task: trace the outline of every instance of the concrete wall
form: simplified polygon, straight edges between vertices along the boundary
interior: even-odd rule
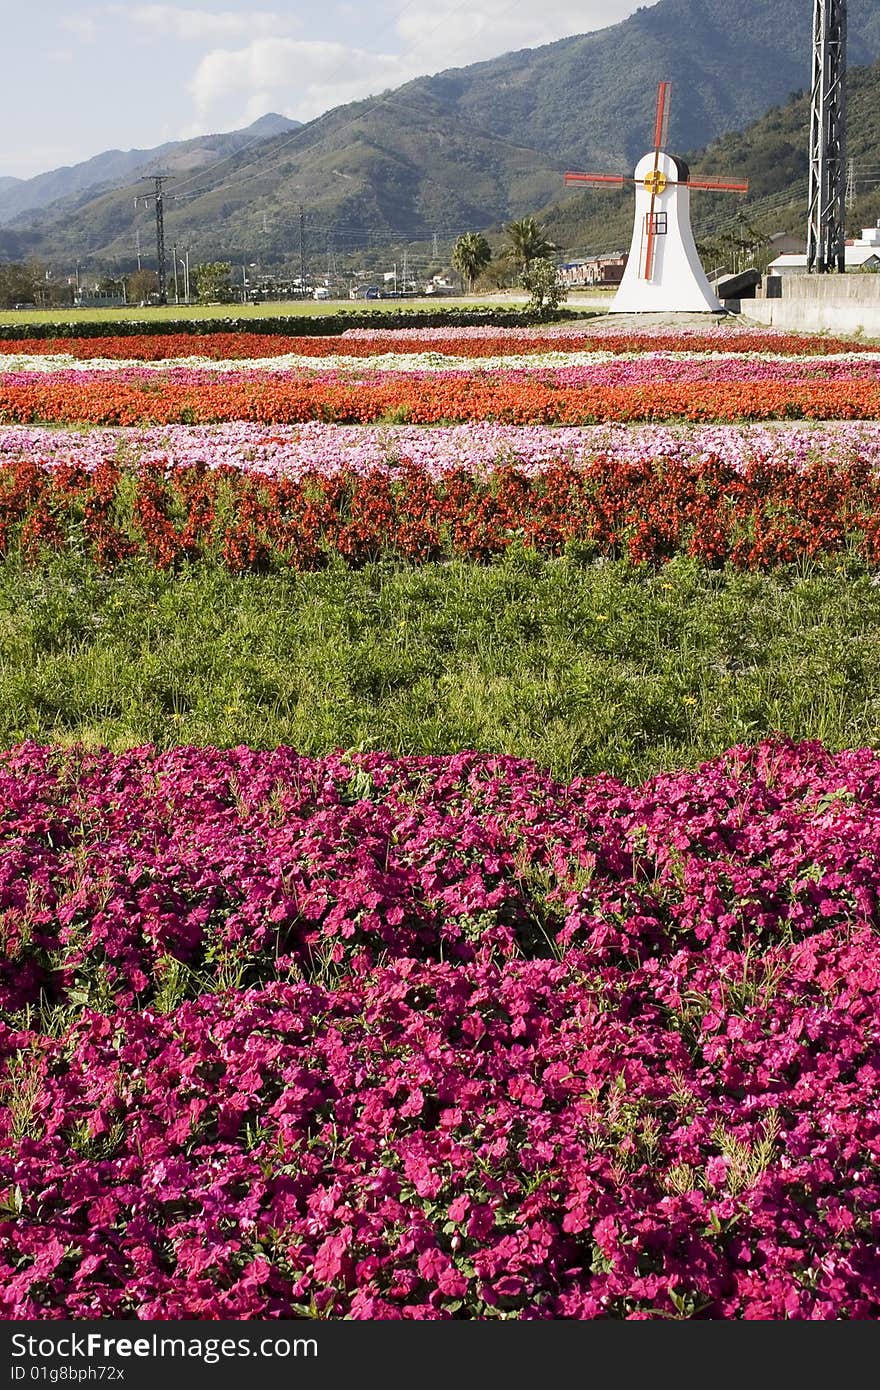
[[[779,280],[774,297],[764,297],[760,294],[754,299],[726,302],[726,307],[748,319],[788,330],[821,331],[848,334],[860,333],[867,338],[880,338],[880,274],[852,274],[842,275],[796,275],[772,278]],[[765,276],[762,287],[766,295],[767,280]]]

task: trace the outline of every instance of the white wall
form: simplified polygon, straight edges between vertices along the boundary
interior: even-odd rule
[[[842,276],[833,274],[781,277],[781,297],[739,301],[739,311],[744,318],[792,331],[825,331],[847,334],[860,333],[869,338],[880,338],[880,274],[849,274]],[[726,307],[734,309],[735,303],[729,300]]]

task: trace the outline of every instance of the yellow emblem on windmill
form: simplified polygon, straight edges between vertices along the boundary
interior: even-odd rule
[[[648,192],[655,196],[662,194],[666,187],[668,182],[666,174],[658,168],[656,168],[648,172],[644,179],[644,186]]]

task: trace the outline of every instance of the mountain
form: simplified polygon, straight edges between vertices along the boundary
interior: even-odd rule
[[[410,106],[389,95],[381,103],[363,102],[340,108],[302,129],[272,138],[224,163],[215,175],[211,170],[185,176],[165,189],[164,216],[166,245],[188,246],[194,260],[219,258],[268,264],[298,257],[301,207],[307,209],[306,230],[309,257],[348,252],[351,247],[432,236],[435,231],[444,238],[550,201],[562,185],[563,162],[543,157],[526,143],[520,146],[485,135],[467,123],[424,106]],[[55,263],[131,267],[137,235],[147,255],[153,233],[150,208],[135,207],[130,187],[87,191],[18,218],[6,229],[28,239],[31,254]]]
[[[399,91],[402,99],[430,101],[498,137],[515,132],[538,150],[563,157],[573,167],[632,166],[651,142],[657,82],[664,79],[673,83],[669,139],[676,148],[700,148],[724,132],[739,129],[810,83],[813,0],[661,0],[609,28],[408,83]],[[880,0],[852,0],[849,6],[848,61],[854,66],[880,59]]]
[[[651,142],[657,80],[673,81],[670,145],[678,151],[704,149],[715,139],[744,127],[809,84],[811,66],[813,0],[663,0],[608,28],[410,82],[393,92],[334,109],[299,129],[284,131],[223,159],[222,165],[193,167],[165,192],[165,242],[189,247],[193,258],[296,265],[301,245],[312,266],[358,248],[380,248],[439,237],[447,244],[463,230],[489,227],[560,201],[565,168],[630,169]],[[131,269],[137,236],[146,251],[152,235],[148,210],[134,207],[130,191],[104,187],[76,191],[45,208],[16,217],[8,229],[50,262]],[[880,59],[880,0],[853,0],[849,17],[849,55],[852,65]],[[704,156],[728,170],[735,148],[721,145]],[[793,160],[806,144],[806,131],[792,132]],[[768,167],[770,183],[787,171]],[[602,205],[610,217],[614,201]]]
[[[805,92],[774,108],[742,131],[725,134],[702,149],[689,151],[671,146],[687,160],[693,173],[717,174],[750,181],[749,195],[742,197],[695,191],[691,199],[692,219],[698,239],[709,244],[743,227],[763,234],[792,231],[805,237],[808,177],[809,98]],[[576,193],[541,210],[540,217],[550,238],[569,255],[628,249],[632,232],[632,189],[594,189]],[[847,154],[853,165],[854,195],[847,212],[847,230],[852,235],[880,219],[880,179],[876,156],[880,132],[880,62],[869,66],[849,69],[847,83],[848,119]]]
[[[296,128],[301,124],[271,112],[244,129],[222,134],[212,134],[183,141],[169,142],[152,149],[108,150],[76,165],[63,167],[26,179],[0,177],[0,224],[9,224],[21,214],[41,209],[69,196],[92,192],[122,181],[129,182],[139,174],[151,170],[167,170],[173,173],[187,172],[206,167],[253,143]]]

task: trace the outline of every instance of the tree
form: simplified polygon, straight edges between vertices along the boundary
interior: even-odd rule
[[[0,266],[0,307],[11,308],[17,303],[38,303],[39,279],[31,266],[25,266],[19,262]]]
[[[509,255],[503,249],[490,263],[484,270],[481,276],[481,283],[489,288],[501,290],[508,288],[517,277],[517,269]]]
[[[195,269],[198,303],[220,302],[225,303],[232,301],[231,273],[232,269],[230,262],[211,262],[198,265]]]
[[[567,296],[567,287],[559,281],[556,263],[548,257],[539,257],[532,260],[521,276],[521,284],[530,294],[529,310],[539,312],[544,309],[555,310]]]
[[[32,303],[40,307],[45,307],[58,300],[53,298],[53,281],[50,273],[42,262],[32,259],[25,264],[13,263],[0,266],[0,304],[5,308],[13,307],[17,303]]]
[[[549,256],[558,249],[546,236],[544,228],[538,224],[534,218],[530,216],[510,222],[505,229],[507,241],[506,251],[520,272],[526,270],[532,261]]]
[[[487,240],[481,233],[469,232],[457,238],[452,255],[452,264],[460,274],[467,290],[471,292],[475,281],[482,270],[488,265],[492,258],[491,249]]]
[[[126,278],[126,296],[129,303],[138,304],[144,304],[149,302],[152,295],[158,292],[158,276],[156,271],[149,269],[141,269],[133,272]]]

